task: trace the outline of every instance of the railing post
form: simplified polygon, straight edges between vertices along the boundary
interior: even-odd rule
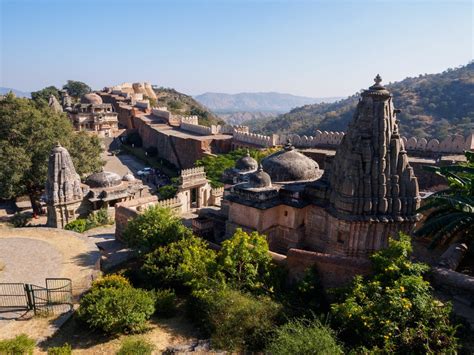
[[[36,309],[34,301],[34,297],[32,288],[30,284],[25,284],[25,290],[27,297],[28,310],[34,309],[34,310],[36,314]]]

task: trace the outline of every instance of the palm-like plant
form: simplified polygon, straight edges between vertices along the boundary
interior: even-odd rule
[[[432,247],[438,244],[444,244],[459,240],[474,240],[474,152],[465,152],[467,162],[443,167],[425,167],[429,170],[446,178],[449,186],[447,189],[437,192],[428,197],[426,202],[417,212],[423,212],[427,215],[424,223],[415,233],[416,236],[425,236],[431,238],[432,242]]]

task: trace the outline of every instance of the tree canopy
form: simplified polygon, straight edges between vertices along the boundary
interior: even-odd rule
[[[0,198],[13,198],[26,193],[32,198],[38,195],[43,189],[46,181],[49,155],[54,145],[59,142],[69,150],[77,171],[81,175],[98,171],[103,163],[100,157],[101,148],[97,137],[91,137],[84,133],[76,134],[70,122],[64,114],[55,112],[46,105],[23,98],[17,98],[12,95],[8,95],[0,102]]]
[[[49,86],[47,87],[42,89],[31,93],[31,98],[35,101],[39,103],[48,103],[51,95],[55,96],[59,101],[60,97],[59,90],[54,86]]]
[[[63,89],[67,90],[68,94],[73,97],[75,98],[79,98],[86,94],[91,92],[91,88],[86,84],[82,82],[78,81],[68,80],[66,84],[63,87]]]

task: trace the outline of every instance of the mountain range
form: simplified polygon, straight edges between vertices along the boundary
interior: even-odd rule
[[[466,135],[474,131],[474,61],[467,65],[435,74],[426,74],[408,78],[385,86],[392,94],[395,108],[402,110],[397,116],[400,122],[400,130],[403,135],[410,136],[443,138],[450,134],[459,134]],[[278,133],[296,133],[302,135],[314,135],[316,130],[327,131],[345,131],[357,104],[360,94],[356,93],[348,98],[331,103],[311,104],[296,108],[287,113],[270,118],[254,119],[245,123],[251,127],[252,131],[265,134]]]
[[[12,88],[0,87],[0,95],[4,95],[10,92],[10,91],[14,93],[16,97],[25,97],[29,98],[31,97],[31,93],[18,90]]]
[[[248,112],[262,112],[283,113],[300,106],[324,102],[333,102],[340,98],[335,97],[321,98],[314,98],[274,92],[261,92],[257,93],[241,93],[235,94],[213,93],[207,93],[195,96],[194,97],[197,101],[204,105],[214,112],[219,113]]]

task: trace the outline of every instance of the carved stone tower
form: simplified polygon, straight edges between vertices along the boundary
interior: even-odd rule
[[[52,150],[49,158],[48,169],[48,176],[46,186],[47,208],[48,215],[47,224],[49,227],[62,228],[68,223],[76,219],[79,214],[79,208],[83,199],[83,192],[81,187],[80,178],[76,172],[71,158],[67,150],[58,143]]]
[[[333,160],[320,181],[308,189],[308,193],[315,198],[316,203],[324,207],[329,216],[326,222],[329,226],[323,229],[313,228],[312,233],[320,236],[313,238],[315,247],[327,252],[352,256],[365,256],[387,245],[389,236],[396,236],[400,230],[409,233],[417,219],[416,214],[420,199],[417,179],[408,162],[408,157],[398,131],[398,122],[391,95],[388,90],[381,85],[381,77],[377,75],[374,85],[362,93],[353,118]]]

